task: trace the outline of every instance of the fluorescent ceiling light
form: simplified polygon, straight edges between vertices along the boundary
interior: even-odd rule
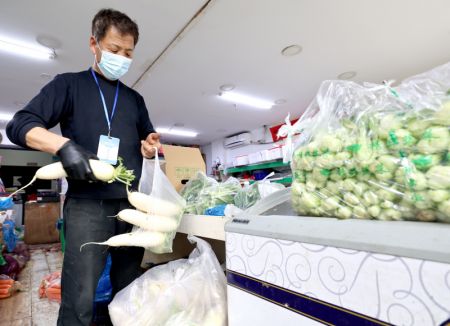
[[[0,50],[8,52],[19,55],[27,56],[32,58],[46,60],[55,58],[55,54],[53,50],[44,48],[44,47],[37,46],[30,44],[25,44],[14,40],[8,39],[1,37],[0,40]]]
[[[0,121],[10,121],[13,117],[14,115],[10,113],[0,113]]]
[[[241,94],[234,92],[224,92],[219,95],[222,99],[233,102],[233,103],[238,104],[242,104],[262,109],[271,109],[273,105],[273,102],[253,97]]]
[[[199,134],[197,132],[181,130],[180,129],[166,128],[156,128],[156,131],[159,133],[164,134],[168,134],[177,136],[188,137],[195,137]]]

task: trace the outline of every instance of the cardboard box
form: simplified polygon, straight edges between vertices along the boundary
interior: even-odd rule
[[[59,242],[59,234],[56,225],[60,215],[60,203],[47,203],[27,202],[25,205],[25,228],[24,241],[28,244],[42,244]]]
[[[198,148],[185,147],[179,146],[163,145],[163,150],[165,161],[165,172],[168,178],[177,191],[181,191],[182,185],[181,180],[188,180],[192,177],[199,171],[206,173],[206,166],[200,151]]]

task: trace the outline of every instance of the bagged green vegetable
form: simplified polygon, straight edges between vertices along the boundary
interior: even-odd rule
[[[200,172],[186,184],[181,193],[182,197],[186,200],[187,204],[185,209],[185,213],[203,215],[207,209],[220,205],[227,204],[234,204],[235,195],[242,189],[240,183],[236,178],[230,177],[224,183],[219,183],[215,180],[206,176],[204,173]]]
[[[200,171],[198,171],[195,177],[190,179],[183,188],[181,192],[181,196],[186,200],[187,205],[184,213],[193,214],[197,214],[196,204],[200,194],[202,190],[209,187],[214,186],[218,184],[218,182],[212,178],[206,176],[206,174]]]
[[[350,81],[323,81],[316,97],[296,124],[282,128],[292,148],[285,151],[290,154],[285,160],[290,159],[293,174],[292,195],[293,207],[299,215],[332,216],[344,219],[351,218],[389,220],[406,220],[450,222],[450,63],[405,80],[395,88],[388,82],[382,85],[360,84]],[[296,144],[292,144],[291,136],[299,131],[301,135]]]

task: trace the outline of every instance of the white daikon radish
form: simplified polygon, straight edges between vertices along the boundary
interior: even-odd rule
[[[90,242],[83,244],[80,248],[80,252],[83,247],[89,244],[105,245],[114,247],[125,246],[130,246],[148,248],[160,245],[164,242],[165,236],[164,234],[159,232],[145,231],[135,231],[137,232],[126,233],[114,236],[110,238],[104,242]]]
[[[135,177],[132,170],[127,170],[123,164],[121,159],[119,159],[119,164],[116,168],[110,164],[98,160],[90,159],[89,161],[93,174],[98,180],[110,183],[117,181],[121,182],[129,186]],[[66,173],[61,162],[56,162],[42,167],[37,170],[34,177],[28,184],[11,194],[10,197],[32,184],[36,179],[47,180],[52,180],[67,177]]]
[[[143,212],[137,210],[131,209],[124,209],[118,213],[118,218],[124,221],[139,227],[147,231],[168,232],[172,232],[176,230],[178,225],[175,219],[169,217],[153,215],[147,214]]]
[[[140,210],[149,214],[163,216],[171,217],[175,217],[182,213],[182,207],[179,206],[171,202],[161,199],[155,198],[149,195],[143,193],[137,192],[132,192],[128,191],[128,200],[136,209]]]

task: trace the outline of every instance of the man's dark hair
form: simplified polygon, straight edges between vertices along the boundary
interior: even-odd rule
[[[125,14],[116,10],[110,9],[102,9],[97,13],[93,19],[92,24],[92,34],[97,41],[101,41],[105,36],[110,27],[114,26],[122,35],[129,35],[133,36],[134,40],[134,45],[136,45],[138,41],[139,37],[139,32],[137,24],[132,20]]]

